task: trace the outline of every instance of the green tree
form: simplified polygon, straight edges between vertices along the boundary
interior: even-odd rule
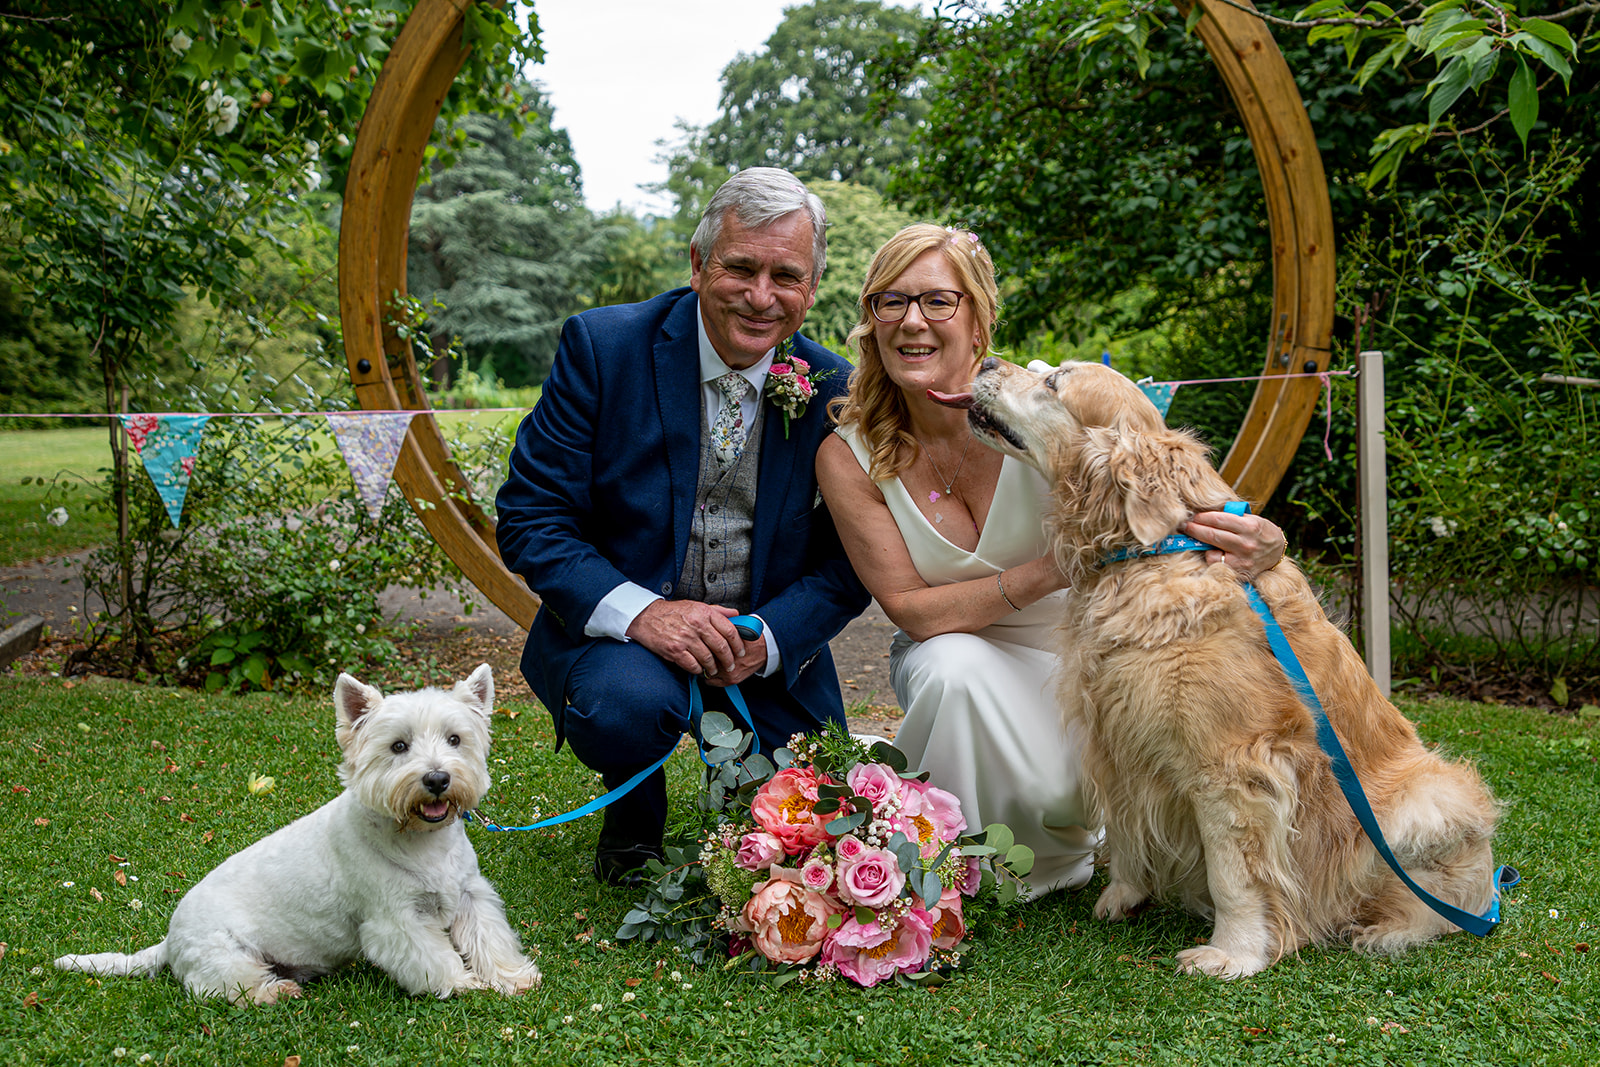
[[[475,365],[489,358],[499,374],[512,384],[536,384],[548,373],[564,318],[581,308],[605,241],[583,201],[580,172],[566,132],[552,127],[553,112],[546,98],[533,86],[520,85],[525,102],[517,124],[489,115],[466,116],[457,126],[467,145],[448,168],[435,164],[430,181],[418,190],[413,206],[407,281],[412,295],[440,306],[428,316],[435,354],[442,355],[456,336]],[[448,362],[440,359],[434,365],[435,380],[443,384]]]
[[[411,4],[385,0],[357,9],[305,0],[259,4],[197,0],[14,0],[0,16],[0,213],[15,239],[0,242],[0,266],[11,273],[27,307],[76,330],[89,343],[104,406],[117,408],[124,386],[136,387],[136,404],[160,405],[160,381],[150,372],[174,337],[177,308],[191,293],[219,307],[241,291],[250,275],[250,260],[277,220],[308,210],[308,196],[331,175],[334,188],[342,186],[352,136],[391,40]],[[510,80],[523,61],[537,56],[536,22],[525,35],[501,10],[476,3],[465,11],[466,68],[442,103],[447,119],[477,108],[515,110]],[[128,462],[114,429],[114,497],[124,514],[128,499]],[[142,658],[147,658],[152,620],[136,610],[127,623]],[[133,560],[125,541],[119,550],[125,575]]]
[[[593,281],[592,304],[598,306],[644,301],[661,292],[688,284],[689,269],[686,242],[665,220],[649,217],[642,220],[621,210],[601,218],[600,223],[605,235],[605,250]]]
[[[698,219],[705,203],[729,173],[752,165],[788,168],[802,178],[852,182],[883,190],[892,167],[906,157],[909,135],[927,111],[916,77],[903,79],[897,92],[875,95],[869,68],[885,47],[913,42],[926,30],[926,20],[918,11],[869,0],[818,0],[789,9],[761,52],[737,56],[722,72],[721,114],[705,129],[679,125],[679,141],[667,150],[669,177],[665,189],[678,200],[678,219]]]
[[[869,187],[845,182],[814,180],[808,186],[823,200],[828,212],[828,263],[820,284],[816,303],[806,317],[805,335],[843,352],[846,337],[858,319],[860,287],[874,252],[896,232],[916,218],[885,203],[879,192]]]

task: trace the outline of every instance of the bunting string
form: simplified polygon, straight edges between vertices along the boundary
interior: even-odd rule
[[[122,424],[162,500],[174,528],[179,525],[200,440],[209,420],[217,418],[326,418],[369,514],[376,520],[380,514],[404,439],[415,416],[425,414],[525,414],[531,409],[524,407],[445,409],[363,409],[336,412],[318,411],[195,412],[0,412],[0,418],[115,419]],[[1188,385],[1237,383],[1275,379],[1318,378],[1323,385],[1325,429],[1323,445],[1327,460],[1333,460],[1330,442],[1332,414],[1331,377],[1352,375],[1354,371],[1323,371],[1318,372],[1193,379],[1159,382],[1147,377],[1137,383],[1165,417],[1177,388]]]

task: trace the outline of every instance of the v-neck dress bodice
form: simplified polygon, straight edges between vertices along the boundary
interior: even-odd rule
[[[933,783],[957,795],[971,828],[1002,821],[1035,852],[1037,861],[1027,881],[1037,893],[1086,883],[1093,874],[1092,859],[1100,835],[1090,831],[1077,746],[1062,728],[1054,688],[1056,629],[1068,595],[1063,591],[1044,598],[976,632],[941,634],[919,643],[898,631],[890,647],[891,684],[906,715],[894,741],[916,767],[931,772]],[[877,482],[919,575],[931,586],[986,578],[1039,557],[1049,549],[1043,527],[1049,487],[1036,471],[1008,456],[1003,461],[992,504],[974,550],[950,543],[926,517],[898,477]],[[851,427],[836,430],[866,471],[871,459]]]

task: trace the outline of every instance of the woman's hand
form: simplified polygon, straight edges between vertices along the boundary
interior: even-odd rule
[[[1275,566],[1283,558],[1286,547],[1286,538],[1282,530],[1273,523],[1255,515],[1235,515],[1223,512],[1213,511],[1198,514],[1181,529],[1184,534],[1216,547],[1206,553],[1208,563],[1225,562],[1248,581]]]

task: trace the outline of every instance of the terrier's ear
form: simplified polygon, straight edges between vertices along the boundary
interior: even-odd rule
[[[334,699],[337,726],[342,731],[352,730],[361,718],[377,708],[383,700],[383,695],[378,689],[364,684],[346,673],[340,673],[334,691]]]
[[[494,686],[491,665],[484,663],[474,670],[465,681],[456,683],[453,695],[464,703],[474,707],[486,717],[492,715],[494,704]]]

